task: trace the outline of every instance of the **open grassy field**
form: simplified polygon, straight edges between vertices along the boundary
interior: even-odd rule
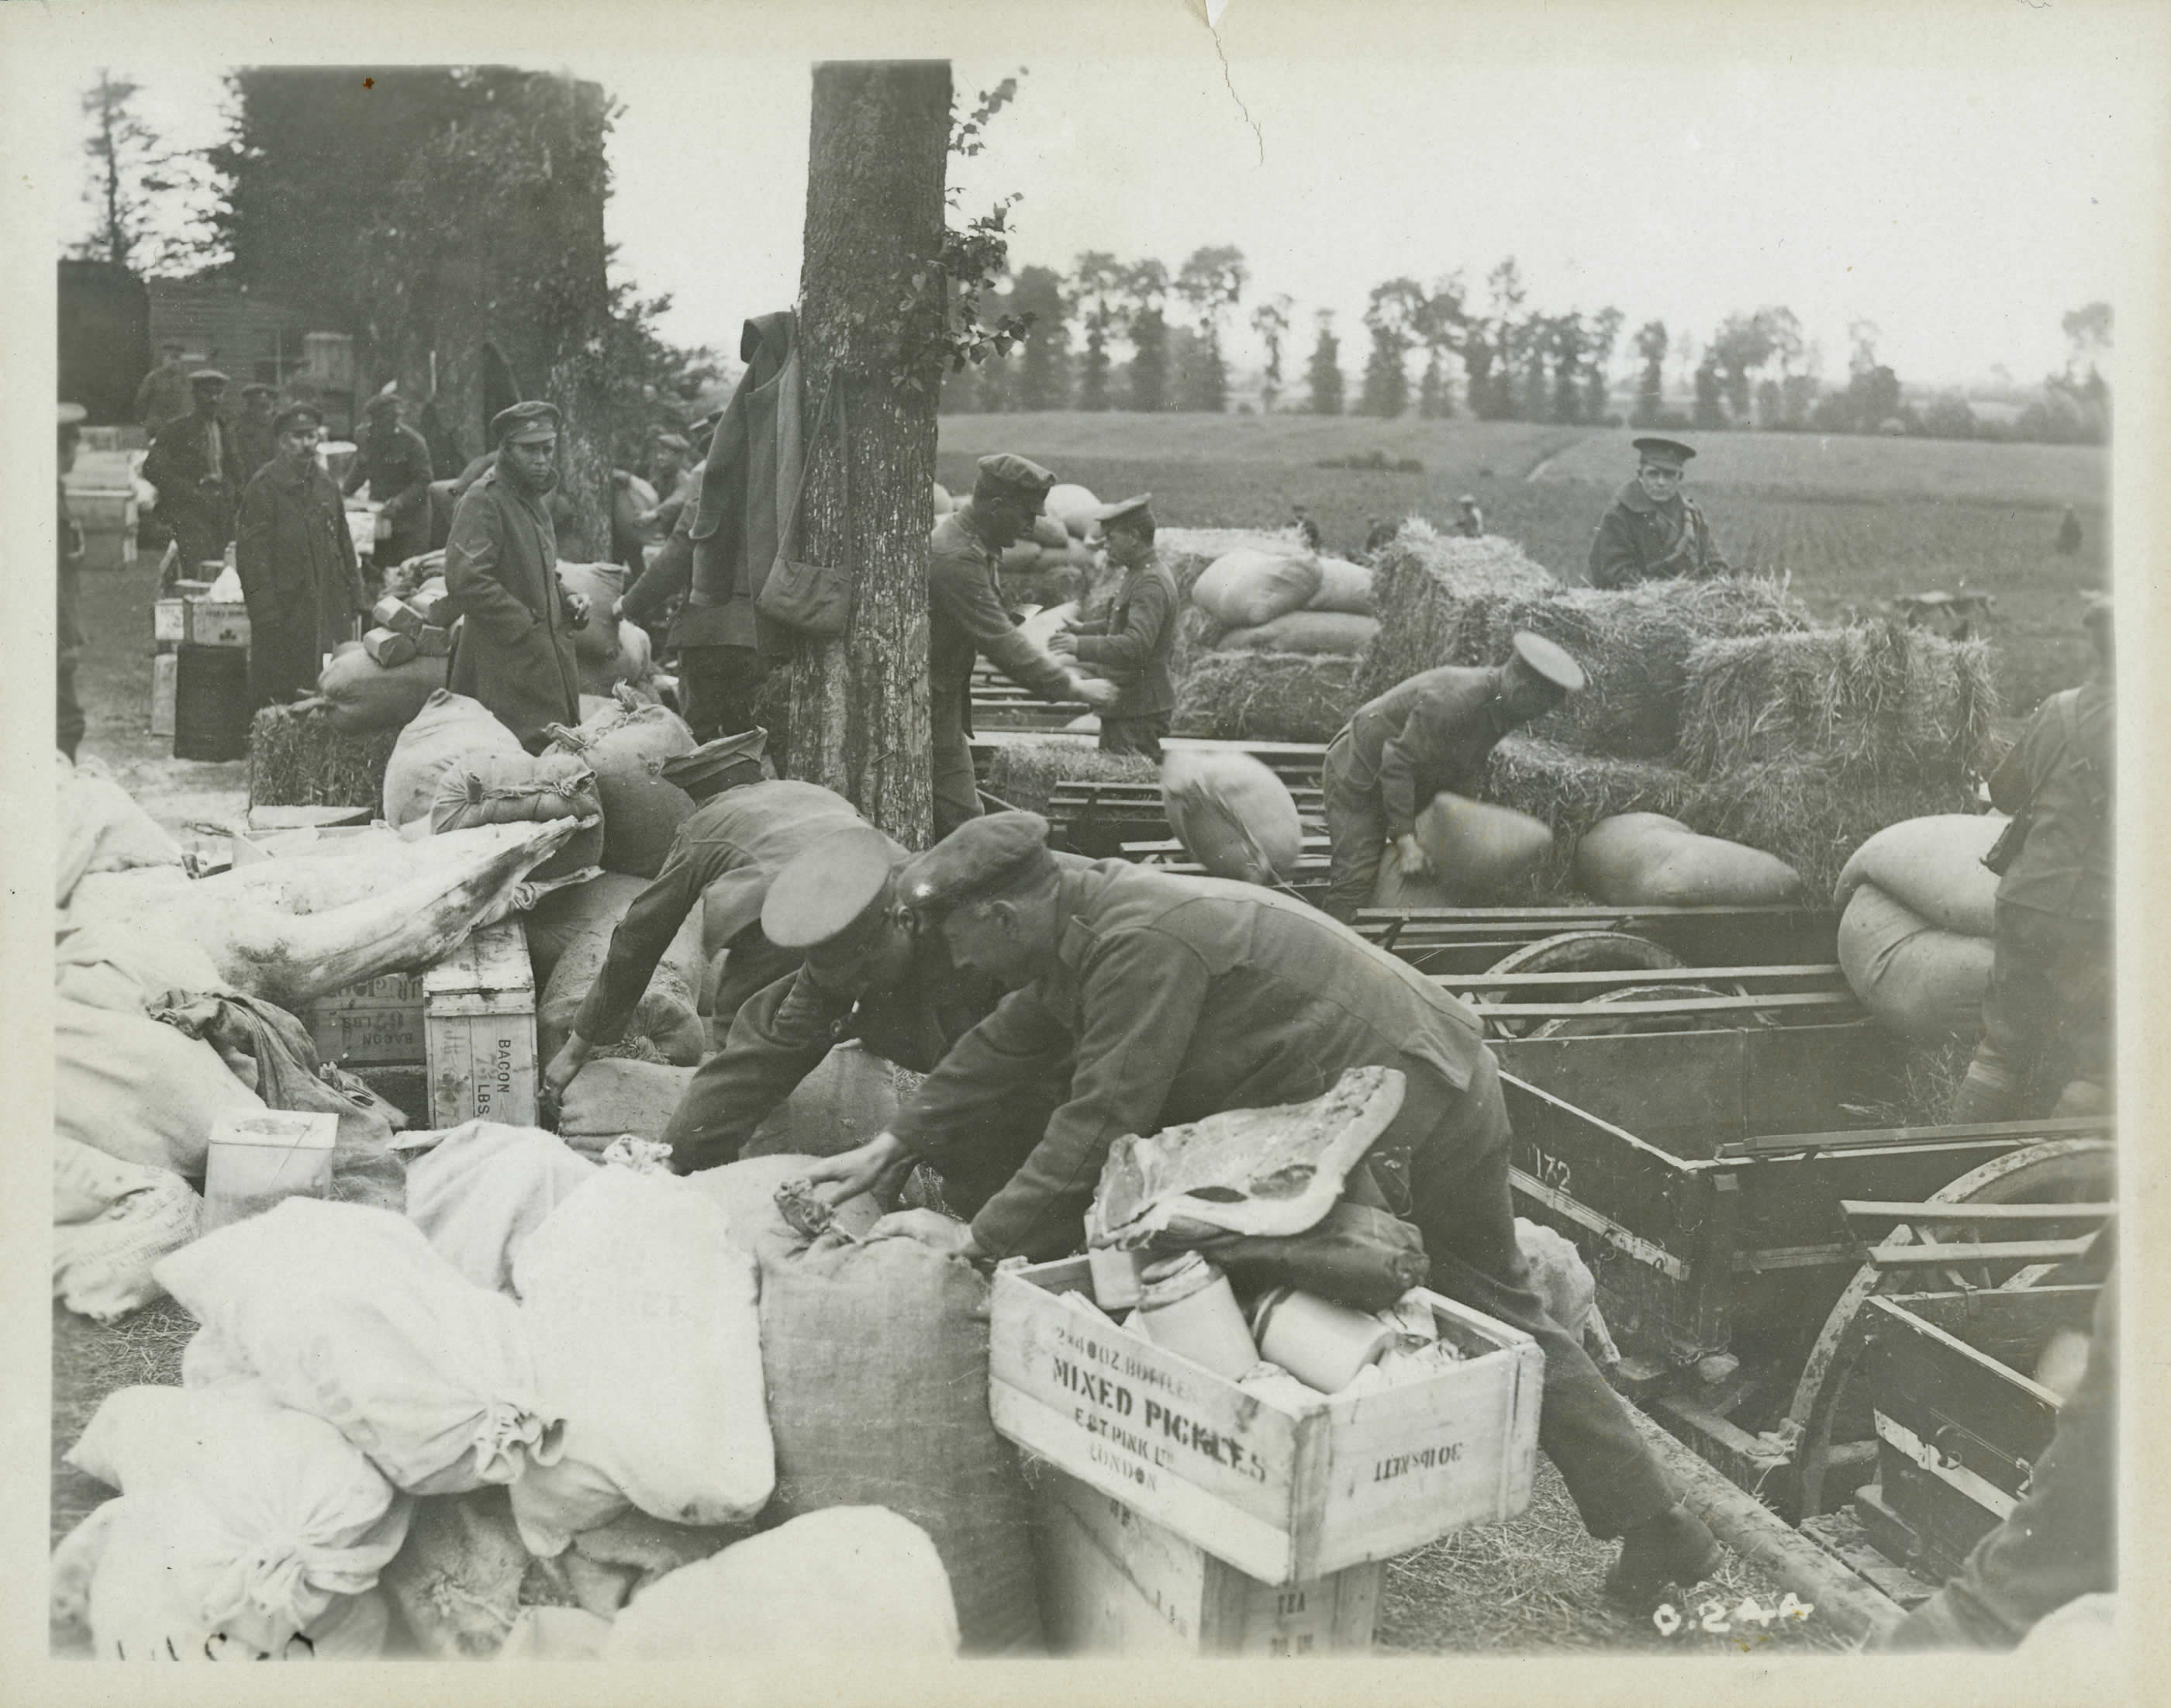
[[[2089,654],[2077,623],[2079,589],[2106,585],[2107,452],[2093,447],[1782,435],[1695,435],[1703,447],[1690,485],[1725,554],[1738,566],[1784,576],[1822,616],[1873,613],[1895,594],[1965,587],[1992,593],[2007,710],[2023,714],[2048,693],[2080,679]],[[1493,532],[1510,537],[1563,581],[1580,581],[1592,532],[1634,463],[1627,431],[1512,423],[1380,421],[1350,417],[1110,415],[949,415],[942,420],[938,476],[955,489],[969,486],[974,458],[995,450],[1016,450],[1107,497],[1151,490],[1162,522],[1180,526],[1279,526],[1299,502],[1310,507],[1332,550],[1355,553],[1374,518],[1450,518],[1459,494],[1476,496]],[[1423,463],[1423,474],[1320,468],[1319,460],[1374,452]],[[2085,531],[2082,552],[2063,558],[2052,547],[2061,509],[2073,504]]]

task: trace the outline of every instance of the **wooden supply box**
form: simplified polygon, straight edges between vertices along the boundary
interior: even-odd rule
[[[1878,1439],[1878,1480],[1855,1495],[1857,1517],[1881,1552],[1938,1582],[1954,1576],[1977,1541],[2012,1513],[2056,1431],[2060,1399],[2028,1374],[2057,1329],[2089,1330],[2099,1291],[2093,1287],[2059,1287],[1875,1297],[1867,1302],[1863,1365]]]
[[[178,645],[187,640],[187,602],[179,597],[157,598],[153,604],[154,645],[163,647]]]
[[[1384,1567],[1378,1561],[1359,1565],[1311,1582],[1275,1587],[1247,1577],[1112,1497],[1043,1463],[1034,1467],[1033,1539],[1050,1647],[1059,1654],[1297,1656],[1365,1652],[1370,1646]]]
[[[1300,1412],[1063,1304],[1062,1293],[1091,1290],[1086,1257],[999,1270],[990,1309],[990,1413],[998,1432],[1254,1578],[1274,1586],[1300,1583],[1396,1555],[1471,1524],[1498,1523],[1522,1511],[1531,1497],[1543,1357],[1531,1337],[1435,1293],[1418,1293],[1465,1361],[1436,1376],[1359,1395],[1326,1399]]]
[[[532,1127],[538,1119],[537,996],[523,933],[517,920],[508,920],[472,934],[459,948],[424,974],[426,1053],[431,1100],[428,1126],[446,1128],[474,1118]]]
[[[245,603],[199,598],[187,602],[187,642],[192,645],[246,649],[250,642],[250,624]]]
[[[324,1059],[346,1068],[384,1063],[421,1064],[426,1060],[424,976],[420,973],[392,973],[353,986],[309,1004],[303,1016]]]

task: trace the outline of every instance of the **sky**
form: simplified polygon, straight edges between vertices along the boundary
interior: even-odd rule
[[[1139,56],[1021,53],[952,61],[961,101],[1024,67],[1016,100],[990,125],[983,155],[951,163],[962,214],[1016,192],[1012,263],[1064,268],[1084,249],[1161,258],[1173,271],[1196,247],[1232,243],[1245,252],[1253,279],[1240,321],[1265,293],[1291,296],[1304,350],[1315,309],[1336,310],[1349,371],[1361,364],[1361,314],[1373,284],[1406,273],[1429,283],[1459,270],[1479,303],[1487,271],[1513,254],[1539,309],[1622,308],[1629,329],[1652,318],[1703,340],[1727,314],[1777,303],[1797,313],[1830,380],[1845,381],[1851,324],[1866,319],[1880,329],[1879,355],[1910,383],[1983,382],[2001,366],[2025,384],[2063,365],[2062,313],[2114,292],[2133,225],[2129,159],[2157,121],[2084,62],[1838,66],[1771,52],[1713,64],[1654,52],[1628,66],[1588,54],[1552,64],[1480,54],[1245,51],[1234,0],[1224,24],[1226,71],[1209,34]],[[678,54],[601,52],[553,63],[602,81],[624,106],[609,143],[616,185],[607,222],[623,270],[647,293],[672,295],[665,335],[730,351],[740,322],[796,297],[811,73],[807,52]],[[194,145],[217,134],[215,70],[131,67],[172,140]],[[1240,363],[1257,354],[1245,332],[1230,343]]]

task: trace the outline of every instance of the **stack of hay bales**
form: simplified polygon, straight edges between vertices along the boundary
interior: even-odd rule
[[[1513,633],[1526,629],[1563,644],[1585,669],[1589,686],[1562,709],[1501,743],[1489,767],[1486,795],[1547,821],[1556,831],[1556,856],[1540,888],[1564,884],[1577,838],[1600,818],[1638,811],[1677,817],[1698,832],[1761,848],[1794,865],[1812,892],[1827,891],[1849,854],[1871,833],[1905,818],[1969,810],[1972,773],[1983,768],[1997,705],[1986,641],[1957,641],[1885,623],[1820,629],[1781,583],[1752,576],[1648,582],[1616,591],[1562,587],[1509,541],[1445,537],[1412,520],[1382,556],[1375,591],[1382,629],[1355,669],[1356,704],[1439,664],[1492,665],[1506,657]]]
[[[1889,622],[1707,642],[1690,656],[1678,758],[1699,784],[1683,816],[1698,829],[1768,849],[1797,867],[1813,890],[1828,891],[1851,854],[1873,833],[1901,820],[1975,811],[1973,775],[1987,768],[1999,705],[1988,641],[1957,640]]]

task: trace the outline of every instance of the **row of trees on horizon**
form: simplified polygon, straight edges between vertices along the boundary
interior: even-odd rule
[[[1488,271],[1480,301],[1457,272],[1426,285],[1406,275],[1374,286],[1362,318],[1363,358],[1353,395],[1334,310],[1312,310],[1305,356],[1303,319],[1286,293],[1246,300],[1252,274],[1238,248],[1202,246],[1173,271],[1156,258],[1127,262],[1104,250],[1079,254],[1067,275],[1042,265],[1018,268],[993,306],[1029,328],[1010,353],[951,375],[941,401],[946,413],[1064,410],[1347,413],[1380,419],[1455,417],[1720,431],[1732,428],[2102,442],[2109,434],[2109,388],[2099,369],[2113,330],[2109,305],[2094,302],[2063,316],[2069,362],[2009,424],[1981,418],[1957,392],[1914,404],[1893,368],[1878,358],[1881,329],[1866,320],[1852,325],[1847,380],[1830,385],[1794,313],[1781,305],[1730,314],[1705,340],[1654,319],[1630,331],[1619,308],[1547,312],[1530,306],[1528,284],[1512,255]],[[1231,373],[1223,340],[1241,316],[1256,338],[1264,361],[1241,382]]]

